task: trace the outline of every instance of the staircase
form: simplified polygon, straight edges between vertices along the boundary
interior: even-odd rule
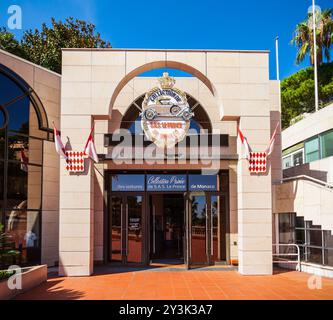
[[[333,186],[322,181],[308,176],[298,176],[294,177],[283,179],[282,183],[273,185],[273,213],[290,213],[295,212],[299,217],[303,217],[305,221],[311,221],[315,225],[320,225],[323,230],[333,231]]]

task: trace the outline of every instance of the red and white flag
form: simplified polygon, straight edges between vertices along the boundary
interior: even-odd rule
[[[21,149],[20,152],[20,160],[21,164],[20,165],[20,169],[25,172],[28,172],[28,164],[29,160],[24,151],[24,149]]]
[[[245,151],[245,155],[246,159],[250,160],[250,155],[251,149],[248,143],[246,138],[243,134],[239,127],[238,128],[238,134],[241,140],[241,141],[244,146]]]
[[[93,136],[94,126],[91,130],[90,134],[87,141],[84,151],[85,155],[91,158],[94,162],[98,163],[98,157],[95,146]]]
[[[272,136],[268,147],[265,152],[266,152],[267,156],[270,156],[272,154],[274,147],[274,145],[277,133],[279,126],[280,123],[278,122],[276,127]]]
[[[55,147],[57,152],[61,157],[67,158],[65,152],[65,148],[61,140],[60,133],[56,128],[53,122],[54,132]]]

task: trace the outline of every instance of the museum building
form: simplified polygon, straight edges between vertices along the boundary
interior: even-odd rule
[[[279,82],[269,79],[269,51],[101,49],[62,49],[62,76],[6,52],[0,51],[1,108],[0,117],[0,210],[1,223],[12,237],[16,248],[21,251],[22,263],[58,266],[60,275],[73,276],[92,275],[97,264],[144,266],[156,263],[181,264],[190,269],[212,265],[234,265],[242,275],[273,274],[273,249],[278,231],[275,218],[274,185],[282,185],[282,154],[281,147]],[[95,161],[87,156],[85,150],[89,134],[99,156]],[[57,153],[54,142],[58,133],[64,147],[62,157]]]

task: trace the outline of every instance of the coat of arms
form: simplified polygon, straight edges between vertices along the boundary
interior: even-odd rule
[[[174,146],[185,138],[190,126],[190,119],[194,116],[188,104],[186,94],[182,91],[174,87],[175,83],[175,79],[171,77],[165,72],[159,80],[160,85],[147,92],[144,100],[142,104],[141,124],[147,138],[161,148],[169,148]]]

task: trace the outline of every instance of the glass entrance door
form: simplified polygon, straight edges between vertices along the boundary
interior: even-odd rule
[[[111,262],[131,263],[142,264],[143,236],[143,195],[115,195],[110,197],[110,228],[109,255]]]
[[[126,254],[125,259],[126,263],[142,263],[142,239],[143,227],[142,220],[143,196],[126,196],[125,198],[126,202],[125,207],[126,208],[125,215],[125,246]]]
[[[188,212],[187,215],[188,224],[187,233],[187,243],[188,253],[186,261],[188,267],[203,266],[213,264],[221,259],[221,232],[220,209],[220,196],[202,192],[200,193],[190,193],[188,199],[187,208]]]
[[[208,264],[209,260],[209,250],[208,246],[209,242],[208,235],[208,218],[209,220],[207,198],[203,193],[196,194],[192,193],[189,197],[188,207],[189,215],[189,235],[188,239],[189,243],[189,261],[188,261],[190,265],[203,265]]]

